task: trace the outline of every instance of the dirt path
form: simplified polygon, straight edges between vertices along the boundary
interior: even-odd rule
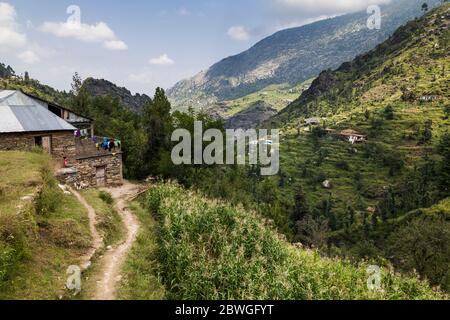
[[[92,238],[92,245],[88,252],[81,258],[80,266],[82,271],[84,271],[89,268],[92,263],[92,259],[97,251],[103,246],[103,239],[99,233],[96,228],[97,220],[96,212],[79,193],[72,188],[69,188],[70,191],[87,210],[88,211],[89,227]]]
[[[122,279],[120,274],[123,263],[137,236],[139,229],[139,224],[137,218],[127,209],[128,201],[132,199],[140,190],[140,186],[124,181],[124,185],[117,188],[105,189],[105,191],[109,192],[116,201],[116,209],[119,213],[126,229],[126,237],[122,243],[107,251],[104,256],[100,259],[100,269],[98,273],[100,277],[97,283],[92,299],[95,300],[114,300],[117,283]]]

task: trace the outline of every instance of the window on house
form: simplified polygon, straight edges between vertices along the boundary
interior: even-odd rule
[[[35,140],[35,146],[40,147],[42,147],[43,141],[42,137],[40,136],[38,136],[34,138]]]

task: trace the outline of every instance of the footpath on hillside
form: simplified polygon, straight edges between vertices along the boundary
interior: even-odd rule
[[[142,190],[142,186],[125,181],[122,187],[102,189],[111,194],[115,202],[115,208],[118,212],[123,222],[125,229],[125,237],[120,243],[113,247],[109,246],[106,250],[104,254],[100,256],[98,261],[96,261],[96,265],[94,277],[95,281],[95,286],[90,294],[88,294],[89,298],[93,300],[112,300],[116,299],[116,291],[121,278],[121,272],[123,264],[137,237],[140,227],[138,220],[134,214],[128,208],[129,202],[139,194]],[[87,202],[77,191],[71,189],[71,191],[77,198],[82,205],[87,209],[92,239],[92,247],[86,255],[82,257],[81,262],[83,271],[89,268],[95,255],[102,247],[104,243],[96,227],[97,221],[97,216],[94,209]]]

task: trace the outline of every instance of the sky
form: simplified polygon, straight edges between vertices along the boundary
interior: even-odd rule
[[[0,0],[0,62],[11,65],[18,75],[28,71],[31,77],[60,90],[69,90],[72,76],[76,71],[84,78],[91,77],[107,79],[132,91],[151,95],[157,86],[168,88],[181,80],[194,75],[224,58],[244,51],[263,38],[281,29],[298,26],[329,17],[362,10],[373,4],[384,4],[391,0],[183,0],[38,0]]]

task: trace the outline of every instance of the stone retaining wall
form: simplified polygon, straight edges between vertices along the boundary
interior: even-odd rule
[[[96,157],[82,158],[77,158],[75,166],[78,172],[79,184],[84,187],[101,187],[97,180],[97,168],[105,167],[105,172],[104,185],[110,187],[119,186],[123,184],[122,160],[122,156],[121,152],[116,154],[104,155]]]

